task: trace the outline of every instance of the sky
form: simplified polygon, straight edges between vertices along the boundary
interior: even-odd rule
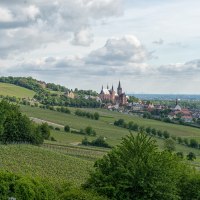
[[[199,23],[200,15],[200,0],[169,0],[165,1],[157,0],[50,0],[0,0],[0,76],[30,76],[37,79],[58,84],[64,85],[69,88],[90,89],[100,92],[102,85],[111,87],[113,83],[115,90],[120,79],[124,92],[129,93],[180,94],[200,94],[200,27]]]

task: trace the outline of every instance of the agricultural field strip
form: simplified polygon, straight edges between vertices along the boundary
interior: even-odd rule
[[[58,145],[52,144],[54,145],[50,144],[46,143],[47,144],[43,144],[42,147],[45,148],[51,149],[51,150],[60,152],[71,156],[87,158],[94,160],[99,159],[97,158],[101,158],[108,152],[104,151],[94,150],[90,149],[86,149],[69,146]]]
[[[12,84],[4,83],[0,83],[0,95],[8,96],[12,97],[14,96],[18,98],[18,97],[22,98],[26,98],[28,97],[32,98],[34,96],[35,92],[31,90],[18,86]]]

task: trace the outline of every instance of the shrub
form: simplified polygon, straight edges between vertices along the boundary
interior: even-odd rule
[[[192,152],[191,152],[187,155],[187,159],[191,161],[192,161],[196,159],[196,155]]]
[[[94,129],[93,131],[93,128],[89,126],[85,128],[85,132],[87,135],[96,136],[96,133]]]
[[[99,120],[100,116],[98,112],[95,112],[94,114],[94,118],[95,120]]]
[[[99,136],[99,137],[91,142],[90,145],[94,146],[103,147],[110,148],[109,144],[106,142],[104,137],[103,136]]]
[[[163,134],[164,138],[166,139],[170,137],[170,134],[166,131],[164,131]]]
[[[50,129],[47,123],[42,123],[40,126],[40,130],[44,139],[48,139],[50,135]]]
[[[84,137],[84,139],[82,141],[82,145],[86,145],[86,146],[90,145],[90,143],[87,138],[88,137]]]
[[[56,132],[57,131],[60,131],[60,128],[59,127],[55,127]]]
[[[146,129],[146,133],[150,134],[152,131],[151,127],[147,127]]]
[[[70,128],[67,124],[64,128],[65,133],[66,132],[70,132]]]
[[[194,148],[198,148],[199,146],[198,142],[196,141],[198,140],[192,139],[190,141],[190,147]]]

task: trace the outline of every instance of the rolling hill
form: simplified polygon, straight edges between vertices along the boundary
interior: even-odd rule
[[[97,136],[102,136],[106,137],[106,141],[113,146],[117,145],[121,142],[121,138],[129,134],[129,131],[126,129],[114,126],[113,123],[116,120],[122,118],[127,121],[133,121],[144,127],[150,126],[159,130],[167,130],[171,135],[184,138],[196,138],[199,142],[200,136],[200,132],[198,128],[187,127],[187,126],[171,124],[154,120],[140,118],[140,117],[124,114],[116,112],[109,111],[102,109],[83,109],[85,110],[95,112],[93,111],[98,111],[101,116],[99,120],[93,120],[77,116],[74,114],[75,108],[69,108],[73,114],[66,114],[58,112],[45,109],[38,108],[27,106],[21,106],[21,111],[30,117],[32,117],[45,120],[49,122],[52,122],[59,125],[68,125],[75,129],[83,129],[87,126],[93,127],[97,134]],[[58,141],[54,142],[46,141],[48,143],[58,144],[65,145],[74,145],[80,143],[85,136],[77,134],[69,133],[65,133],[62,128],[61,131],[57,131],[53,130],[50,134]],[[200,150],[187,147],[183,145],[176,144],[176,151],[184,152],[185,155],[192,151],[196,154],[199,159],[200,157]],[[164,140],[155,137],[158,145],[162,149],[164,145]],[[95,138],[91,136],[87,139],[92,140]]]
[[[94,120],[77,116],[74,113],[77,108],[69,108],[72,114],[68,114],[30,106],[20,105],[22,112],[27,115],[27,116],[54,123],[54,126],[58,126],[61,130],[60,131],[52,130],[51,135],[57,140],[55,141],[46,140],[44,145],[41,148],[27,145],[0,145],[0,168],[19,173],[27,173],[33,176],[40,176],[59,183],[66,180],[78,186],[84,182],[88,176],[88,171],[91,170],[95,160],[101,157],[109,151],[109,149],[93,147],[86,147],[78,145],[84,137],[83,135],[64,132],[63,127],[65,124],[76,130],[83,129],[87,126],[93,127],[97,134],[97,136],[104,136],[109,144],[113,146],[117,145],[121,142],[121,138],[129,134],[128,130],[123,128],[117,127],[113,125],[114,121],[122,118],[127,122],[132,121],[142,126],[155,128],[158,130],[166,130],[173,136],[185,138],[195,138],[200,142],[200,129],[185,126],[166,123],[154,120],[140,118],[138,116],[109,111],[104,109],[81,109],[90,112],[97,112],[101,115],[99,120]],[[4,84],[0,83],[0,94],[5,95],[21,97],[31,97],[35,94],[33,91],[20,87],[9,84]],[[200,166],[200,150],[187,147],[183,145],[176,144],[176,152],[181,151],[185,155],[192,151],[197,155],[197,160],[190,163],[198,167]],[[163,148],[164,140],[155,137],[157,143],[161,149]],[[96,138],[91,136],[87,138],[91,141]]]
[[[32,98],[34,96],[35,92],[31,90],[18,86],[12,84],[4,83],[0,83],[0,95],[6,96],[10,96],[12,97],[14,96],[18,98],[29,98],[27,97]]]

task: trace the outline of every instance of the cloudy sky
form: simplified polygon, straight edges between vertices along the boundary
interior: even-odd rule
[[[116,86],[120,79],[125,92],[130,93],[168,93],[179,94],[183,93],[200,94],[200,27],[199,23],[200,15],[200,0],[169,0],[165,1],[157,0],[57,0],[0,0],[0,76],[30,76],[48,82],[52,82],[64,85],[72,89],[76,88],[100,90],[102,84],[106,86],[107,84]]]

